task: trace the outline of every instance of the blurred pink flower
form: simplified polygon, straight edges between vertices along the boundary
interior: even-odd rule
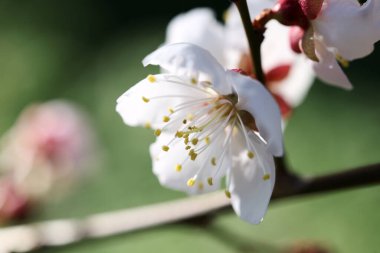
[[[0,175],[6,178],[5,189],[8,201],[15,201],[21,196],[26,199],[26,202],[37,202],[51,195],[51,193],[59,193],[70,188],[71,184],[79,177],[84,174],[94,160],[95,145],[94,134],[86,117],[76,106],[68,102],[61,100],[56,100],[40,104],[31,105],[24,110],[15,124],[1,140],[0,153]],[[12,200],[9,199],[10,194],[15,198]]]

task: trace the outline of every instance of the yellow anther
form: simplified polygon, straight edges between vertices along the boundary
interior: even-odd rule
[[[230,14],[230,11],[226,10],[225,12],[224,10],[222,17],[224,22],[227,22],[229,18]]]
[[[193,145],[197,145],[198,141],[198,139],[196,138],[192,139],[191,141]]]
[[[160,136],[161,132],[161,129],[156,129],[154,132],[155,136],[158,136],[156,137]]]
[[[166,116],[163,116],[163,122],[169,122],[170,121],[170,117]]]
[[[151,100],[147,98],[143,96],[142,96],[142,100],[146,103],[147,103]]]
[[[233,130],[233,134],[232,132],[233,136],[235,136],[239,133],[239,129],[235,126],[234,126]]]
[[[207,136],[205,139],[205,142],[208,146],[210,143],[210,138]]]
[[[185,118],[182,122],[183,124],[187,124],[187,120]]]
[[[211,162],[212,165],[215,166],[216,166],[216,158],[214,157],[212,157]]]
[[[173,114],[174,113],[174,109],[170,107],[168,109],[169,113]]]
[[[175,166],[175,170],[178,172],[180,172],[182,169],[182,165],[178,164]]]
[[[148,81],[152,83],[156,82],[156,77],[153,75],[148,75],[147,78]]]
[[[165,145],[163,147],[162,145],[162,150],[166,152],[169,151],[169,147]]]
[[[190,178],[187,182],[187,186],[191,187],[194,186],[194,185],[196,181],[196,179],[194,178]]]
[[[254,153],[252,151],[248,151],[247,154],[248,158],[253,159],[254,157]]]
[[[186,117],[188,121],[189,119],[191,122],[194,118],[195,117],[194,114],[190,113],[189,114],[188,113]]]
[[[146,122],[144,126],[145,128],[150,129],[151,129],[151,125],[150,122]]]
[[[207,180],[208,183],[211,187],[213,184],[213,178],[211,177],[210,176]]]
[[[225,190],[225,193],[226,197],[230,199],[231,197],[231,193],[227,190]]]
[[[337,60],[343,67],[348,68],[349,66],[349,61],[342,57],[341,55],[337,54],[336,57]]]
[[[184,134],[182,131],[177,131],[175,135],[175,137],[182,138]]]
[[[190,156],[190,159],[194,161],[196,159],[197,155],[197,153],[195,153],[194,149],[192,149],[190,150],[188,155]]]
[[[196,83],[197,85],[197,81],[198,82],[196,78],[192,77],[194,78],[191,78],[191,83],[195,85]]]
[[[189,136],[189,134],[188,133],[184,133],[183,137],[186,138],[190,137]]]
[[[186,137],[184,137],[184,142],[186,146],[189,142],[189,139]]]
[[[198,188],[199,190],[203,190],[204,188],[204,184],[201,182],[198,183]]]
[[[203,86],[205,86],[209,87],[213,84],[211,82],[206,80],[207,81],[203,81],[201,82]]]
[[[185,149],[187,150],[191,149],[191,146],[186,146]]]
[[[269,175],[271,174],[264,174],[262,178],[265,182],[266,181],[269,180],[271,176]]]

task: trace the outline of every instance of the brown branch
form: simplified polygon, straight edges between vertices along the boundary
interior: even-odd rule
[[[60,246],[74,243],[87,239],[105,237],[170,223],[200,218],[226,210],[231,208],[229,201],[225,196],[223,191],[205,195],[140,207],[93,215],[81,220],[69,219],[43,222],[0,229],[0,253],[25,252],[48,246]],[[276,162],[279,172],[276,178],[276,186],[272,198],[274,200],[315,193],[327,192],[331,191],[380,183],[380,164],[375,164],[322,176],[307,178],[302,178],[283,169],[286,165],[283,159],[277,159]]]
[[[302,178],[292,173],[287,172],[287,173],[278,175],[275,189],[273,195],[273,199],[277,199],[296,196],[333,191],[350,188],[371,185],[380,183],[380,164],[373,164],[371,165],[363,166],[326,175]]]

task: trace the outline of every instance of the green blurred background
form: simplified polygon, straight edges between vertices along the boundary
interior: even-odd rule
[[[132,1],[71,0],[61,1],[35,0],[26,1],[2,0],[0,4],[0,116],[0,133],[4,133],[15,121],[22,109],[30,103],[57,98],[69,99],[79,104],[89,112],[105,153],[105,160],[99,172],[79,187],[76,192],[60,202],[53,201],[41,209],[32,220],[40,220],[71,217],[82,217],[89,214],[142,205],[183,197],[184,194],[163,189],[152,174],[148,146],[154,139],[149,130],[126,127],[115,111],[115,99],[129,87],[150,73],[157,72],[156,68],[143,69],[141,59],[164,41],[165,28],[171,17],[179,13],[198,6],[212,6],[220,17],[230,1],[150,1]],[[366,188],[317,196],[289,199],[273,203],[264,221],[260,226],[253,226],[240,221],[232,211],[219,216],[208,227],[189,223],[169,225],[105,239],[88,241],[65,247],[44,250],[40,252],[102,253],[107,252],[244,252],[282,252],[282,248],[300,242],[316,242],[329,248],[334,252],[380,252],[379,236],[380,228],[380,187],[375,186]],[[347,71],[355,87],[354,91],[348,92],[333,88],[316,81],[306,101],[295,112],[285,134],[286,146],[291,164],[300,174],[315,175],[380,161],[380,136],[378,131],[380,126],[380,76],[379,72],[380,52],[379,48],[370,57],[353,62]]]

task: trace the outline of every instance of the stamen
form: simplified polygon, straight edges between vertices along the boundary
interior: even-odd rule
[[[212,165],[215,166],[216,166],[216,158],[214,157],[212,157],[211,162]]]
[[[188,120],[192,121],[194,118],[195,117],[194,114],[190,113],[186,116],[187,120]]]
[[[169,113],[173,114],[175,112],[173,108],[169,107],[168,109]]]
[[[249,159],[253,159],[254,157],[254,153],[252,151],[248,151],[247,154],[247,155]]]
[[[191,146],[186,146],[185,149],[187,150],[191,149]]]
[[[210,143],[210,137],[206,136],[208,137],[204,137],[206,138],[204,139],[206,144],[209,145]]]
[[[198,139],[196,138],[192,139],[191,141],[194,146],[197,145],[198,141]]]
[[[195,182],[196,182],[196,178],[190,178],[187,182],[187,186],[191,187],[194,186]]]
[[[148,75],[147,78],[148,81],[152,83],[156,82],[156,77],[153,75]]]
[[[198,190],[202,191],[204,188],[204,184],[201,182],[199,182],[198,185]]]
[[[170,117],[166,116],[163,116],[163,122],[169,122],[170,121]]]
[[[187,120],[185,118],[182,122],[183,124],[187,124]]]
[[[348,68],[350,64],[349,61],[342,57],[342,56],[338,54],[336,55],[336,59],[344,68]]]
[[[191,77],[191,83],[194,85],[198,84],[197,83],[197,79],[193,77],[192,79]]]
[[[178,164],[175,166],[175,170],[178,172],[180,172],[182,169],[182,165]]]
[[[160,136],[161,132],[161,129],[156,129],[154,132],[155,136],[158,136],[156,137]]]
[[[238,125],[242,131],[247,145],[249,150],[250,149],[253,148],[254,151],[257,152],[255,149],[255,147],[251,142],[251,141],[248,136],[248,134],[246,130],[242,120],[239,114],[237,114],[238,120],[239,118],[240,125]],[[264,164],[259,155],[258,157],[258,161],[260,166],[264,173],[265,174],[267,174],[265,168]],[[255,134],[251,135],[255,138],[258,138]]]
[[[210,176],[207,180],[208,183],[211,187],[213,184],[213,178],[211,177]]]
[[[145,128],[147,129],[151,129],[151,123],[150,122],[146,122],[144,125]]]
[[[231,194],[226,188],[225,193],[226,196],[229,200],[231,198]]]
[[[147,97],[142,96],[142,100],[146,103],[150,102],[150,99],[146,98]]]
[[[195,149],[192,149],[190,150],[188,155],[189,155],[191,160],[194,161],[197,157],[198,154],[193,150]]]
[[[169,150],[169,147],[165,145],[163,147],[162,145],[162,150],[166,152],[170,151]]]
[[[182,131],[177,131],[175,135],[175,137],[182,138],[184,134]]]
[[[270,179],[271,178],[270,174],[264,174],[262,178],[265,182],[266,181]]]

